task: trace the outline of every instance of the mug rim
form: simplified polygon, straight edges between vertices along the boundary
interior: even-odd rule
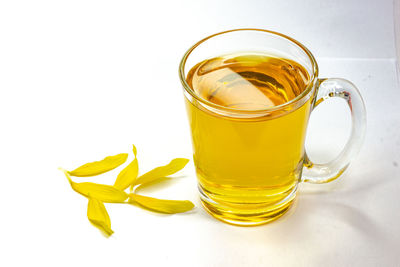
[[[262,29],[256,28],[239,28],[220,32],[216,33],[204,38],[197,42],[186,51],[180,62],[179,67],[179,76],[182,84],[186,92],[190,94],[194,98],[198,101],[206,105],[214,108],[220,110],[224,110],[229,112],[250,114],[253,113],[261,113],[274,111],[278,110],[283,109],[291,105],[296,103],[302,99],[309,94],[313,87],[315,79],[318,77],[318,66],[316,61],[312,53],[303,45],[298,41],[288,36],[281,33],[269,30]],[[304,91],[300,94],[291,100],[279,105],[267,108],[262,109],[258,109],[244,110],[222,106],[223,105],[216,104],[203,98],[196,94],[186,81],[184,68],[187,60],[192,51],[197,47],[209,39],[213,38],[213,37],[237,31],[255,31],[262,32],[278,36],[283,38],[293,43],[304,51],[307,55],[311,63],[312,67],[312,72],[310,76],[310,81],[308,85]]]

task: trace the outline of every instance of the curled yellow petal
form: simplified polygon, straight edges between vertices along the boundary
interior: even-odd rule
[[[86,182],[78,183],[72,181],[70,176],[68,172],[64,170],[64,173],[68,179],[71,185],[72,189],[81,194],[87,197],[95,198],[103,202],[112,203],[120,203],[125,201],[128,197],[127,193],[112,186],[102,184],[98,184],[90,182]]]
[[[89,199],[87,210],[87,216],[90,222],[95,226],[105,233],[108,237],[109,236],[113,234],[113,230],[111,228],[111,223],[110,218],[106,209],[103,203],[97,199],[90,196]]]
[[[181,213],[186,212],[193,209],[194,205],[191,201],[185,200],[171,200],[159,199],[146,196],[139,195],[132,193],[134,194],[129,194],[129,198],[128,203],[137,203],[142,206],[150,210],[158,212],[172,214],[177,213]]]
[[[164,166],[158,167],[146,173],[139,177],[132,183],[132,187],[139,184],[143,184],[151,182],[156,180],[157,179],[171,175],[175,173],[184,168],[189,161],[188,159],[182,158],[178,158],[174,159],[168,164]]]
[[[132,149],[136,159],[137,153],[137,149],[135,145],[133,144],[132,146],[134,147]]]
[[[137,177],[138,173],[138,161],[136,155],[137,155],[137,151],[135,146],[133,146],[133,150],[135,157],[135,159],[126,167],[120,172],[114,184],[114,187],[121,190],[124,190],[129,187]]]
[[[98,175],[114,169],[122,164],[127,160],[128,154],[126,153],[122,153],[117,155],[107,157],[102,160],[89,163],[83,165],[74,170],[68,173],[72,176],[82,177],[86,177]]]
[[[131,162],[131,163],[120,172],[114,184],[114,187],[121,190],[124,190],[129,187],[133,181],[137,178],[138,172],[138,162],[136,158]]]

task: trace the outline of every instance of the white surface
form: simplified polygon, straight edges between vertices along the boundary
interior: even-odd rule
[[[119,266],[123,265],[146,266],[399,266],[400,226],[400,141],[399,90],[396,80],[392,1],[218,1],[85,1],[4,1],[0,3],[0,155],[2,184],[0,188],[1,213],[0,266]],[[364,147],[341,179],[326,185],[302,185],[296,207],[285,217],[271,224],[250,228],[240,228],[224,224],[211,218],[199,206],[193,165],[181,172],[185,177],[153,194],[162,197],[193,200],[198,208],[186,215],[163,216],[124,205],[107,205],[115,235],[107,240],[86,220],[86,199],[72,191],[57,167],[72,168],[87,161],[130,150],[133,142],[138,147],[140,168],[144,171],[167,162],[174,157],[191,157],[191,145],[177,69],[180,58],[189,46],[206,35],[227,29],[240,27],[256,27],[272,29],[293,36],[310,48],[319,62],[322,77],[341,77],[349,79],[359,87],[367,105],[368,129]],[[347,111],[334,109],[342,105],[333,103],[315,111],[310,127],[310,136],[338,137],[337,146],[316,138],[308,139],[307,144],[315,157],[330,155],[317,147],[326,145],[331,157],[346,137],[346,121],[339,120]],[[119,170],[91,180],[112,183]]]
[[[397,72],[399,83],[400,81],[399,77],[400,75],[400,0],[395,0],[394,3],[394,13],[393,11],[394,16],[394,20],[395,36],[396,51],[397,57]]]

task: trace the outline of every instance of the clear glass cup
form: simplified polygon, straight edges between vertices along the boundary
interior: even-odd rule
[[[185,99],[192,136],[193,154],[202,205],[214,217],[228,223],[245,226],[262,224],[278,218],[290,208],[295,198],[299,182],[324,183],[334,180],[341,175],[360,148],[365,133],[366,119],[365,107],[361,95],[355,86],[347,80],[335,78],[319,78],[317,64],[311,52],[297,41],[280,33],[259,29],[237,29],[214,34],[198,42],[189,49],[182,58],[179,69],[180,80],[183,86]],[[300,64],[307,71],[310,78],[307,88],[295,98],[280,105],[261,109],[241,109],[219,105],[201,97],[189,85],[186,79],[189,71],[199,62],[219,56],[239,52],[253,52],[271,54],[275,56],[292,60]],[[341,153],[333,160],[325,164],[314,163],[309,160],[304,148],[304,143],[308,121],[311,112],[315,107],[331,97],[339,97],[347,102],[351,112],[352,128],[350,137]]]

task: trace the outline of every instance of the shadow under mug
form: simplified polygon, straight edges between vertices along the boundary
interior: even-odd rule
[[[184,89],[185,99],[191,131],[193,147],[193,154],[202,205],[214,217],[230,224],[246,226],[262,224],[278,218],[288,210],[294,201],[299,182],[324,183],[334,180],[342,174],[360,148],[365,133],[366,119],[365,107],[361,95],[355,86],[347,80],[335,78],[318,78],[318,66],[311,52],[297,41],[280,33],[259,29],[237,29],[214,34],[198,42],[189,49],[182,58],[179,69],[180,79]],[[302,65],[309,75],[310,82],[303,92],[293,99],[280,105],[258,110],[242,110],[219,105],[202,98],[189,86],[186,77],[190,69],[200,62],[219,56],[240,52],[255,52],[274,55],[292,60]],[[305,136],[310,113],[315,107],[331,97],[339,97],[346,101],[351,111],[352,127],[350,137],[341,153],[333,160],[325,164],[314,163],[309,160],[304,148]]]

